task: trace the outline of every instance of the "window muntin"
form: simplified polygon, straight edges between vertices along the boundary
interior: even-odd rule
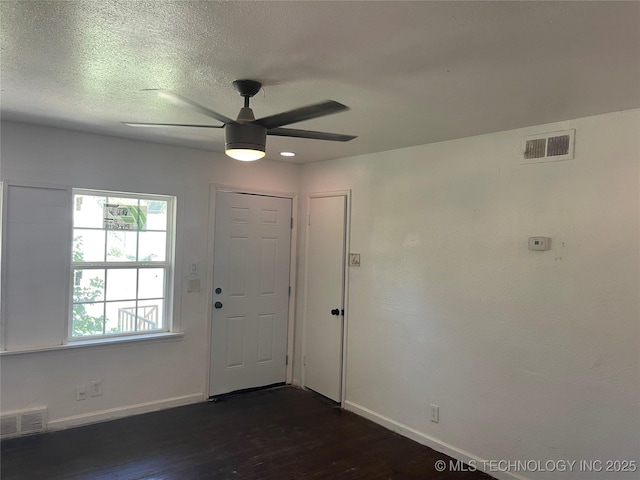
[[[82,190],[73,190],[72,290],[69,340],[82,340],[90,338],[164,332],[169,330],[168,306],[173,234],[173,197]],[[135,219],[133,224],[117,225],[121,229],[117,229],[104,217],[109,215],[105,206],[113,208],[108,211],[114,214],[131,214]]]

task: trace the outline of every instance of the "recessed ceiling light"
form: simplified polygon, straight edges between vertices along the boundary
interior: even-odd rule
[[[296,155],[294,152],[290,152],[284,151],[285,152],[280,152],[280,155],[283,156],[288,157],[292,157]]]

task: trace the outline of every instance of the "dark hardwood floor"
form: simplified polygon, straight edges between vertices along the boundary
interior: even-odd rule
[[[267,479],[281,480],[314,478],[335,479],[487,479],[492,478],[479,472],[437,472],[434,465],[437,459],[449,461],[449,457],[414,442],[349,412],[341,410],[321,396],[291,387],[285,387],[243,394],[227,398],[220,402],[191,405],[68,430],[1,441],[1,480],[116,479],[128,480]]]

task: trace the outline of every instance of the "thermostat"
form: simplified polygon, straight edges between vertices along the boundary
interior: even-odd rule
[[[528,246],[529,250],[538,251],[543,251],[550,250],[551,246],[551,237],[529,237],[528,242]]]

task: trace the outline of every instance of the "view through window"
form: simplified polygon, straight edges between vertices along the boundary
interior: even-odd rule
[[[168,331],[167,304],[171,267],[171,251],[173,236],[173,197],[79,190],[74,190],[73,204],[72,289],[72,317],[70,323],[70,338],[75,339]]]

